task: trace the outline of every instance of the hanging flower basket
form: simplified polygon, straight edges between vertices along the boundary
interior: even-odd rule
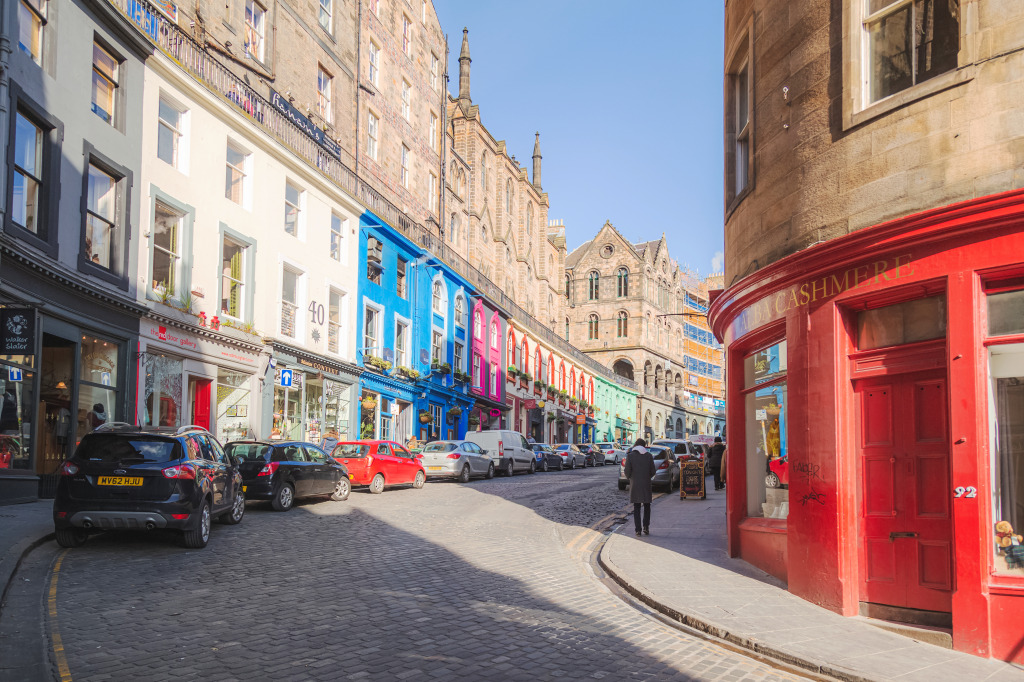
[[[422,424],[426,424],[431,422],[432,418],[431,414],[425,410],[421,410],[419,413],[419,420]]]
[[[548,412],[547,417],[546,417],[548,422],[552,422],[555,421],[556,417],[557,416],[553,413]]]
[[[469,415],[468,420],[468,424],[473,427],[478,426],[480,422],[480,418],[478,414],[474,412]]]
[[[376,398],[372,397],[364,397],[361,402],[362,408],[368,411],[373,411],[377,406],[377,402]]]
[[[446,414],[449,420],[453,421],[457,420],[461,417],[462,413],[462,409],[456,406],[449,409]]]

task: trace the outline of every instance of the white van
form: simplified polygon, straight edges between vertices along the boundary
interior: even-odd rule
[[[525,471],[531,474],[535,473],[536,461],[535,454],[526,439],[520,433],[510,430],[488,430],[484,431],[470,431],[466,433],[465,440],[472,442],[486,451],[494,463],[495,470],[503,473],[507,476],[512,476],[515,471]]]

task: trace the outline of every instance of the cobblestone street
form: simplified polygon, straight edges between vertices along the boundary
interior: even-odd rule
[[[666,626],[619,600],[599,581],[579,555],[568,550],[590,524],[624,508],[629,496],[615,488],[615,466],[469,483],[431,482],[422,490],[394,488],[377,497],[357,489],[347,502],[310,502],[282,515],[252,502],[240,527],[217,526],[207,549],[189,552],[160,536],[96,536],[81,548],[64,553],[57,577],[56,614],[48,623],[60,636],[73,680],[144,679],[288,680],[545,679],[792,679],[789,675]]]

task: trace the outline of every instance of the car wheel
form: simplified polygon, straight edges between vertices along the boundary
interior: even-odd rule
[[[765,480],[766,486],[772,488],[779,488],[781,484],[780,480],[778,476],[775,472],[771,472],[766,475]]]
[[[557,468],[558,471],[562,471],[564,469],[564,465],[562,461],[560,459]]]
[[[413,487],[417,489],[423,488],[426,480],[425,472],[421,471],[417,471],[413,483]]]
[[[465,464],[462,469],[458,478],[459,483],[468,483],[470,479],[470,468],[468,464]]]
[[[272,500],[272,506],[274,510],[284,512],[290,510],[294,503],[294,491],[290,484],[282,483],[275,494]]]
[[[378,473],[373,478],[370,483],[369,487],[369,491],[373,494],[379,494],[383,492],[384,488],[385,482],[384,478],[382,474]]]
[[[512,458],[508,458],[507,465],[504,472],[507,477],[512,477],[514,474],[514,462]]]
[[[493,479],[495,475],[495,470],[493,462],[490,462],[485,477],[487,479]]]
[[[222,516],[222,521],[227,524],[232,525],[238,524],[242,521],[245,511],[245,500],[244,493],[240,490],[238,490],[233,504],[230,510]]]
[[[199,516],[197,528],[183,531],[183,538],[185,547],[195,549],[204,548],[208,543],[210,537],[211,523],[211,519],[210,506],[208,501],[204,501]]]
[[[618,487],[620,491],[622,491],[626,490],[627,486],[627,482],[625,481],[620,480],[619,482],[618,480]]]
[[[546,457],[545,459],[542,463],[540,471],[545,472],[545,473],[549,471],[549,466],[547,462]]]
[[[528,470],[528,474],[534,474],[536,470],[536,464],[535,460],[531,460],[530,465]]]
[[[349,480],[346,476],[342,476],[337,483],[334,491],[330,496],[333,501],[344,501],[348,499],[351,491],[351,484]]]
[[[55,533],[56,541],[61,547],[70,548],[81,547],[86,541],[89,533],[85,530],[80,528],[56,528]]]

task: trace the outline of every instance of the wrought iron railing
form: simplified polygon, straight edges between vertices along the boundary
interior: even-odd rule
[[[340,161],[327,154],[324,149],[200,44],[157,10],[146,0],[107,0],[175,63],[226,101],[236,106],[254,122],[360,202],[377,216],[435,255],[475,286],[485,295],[522,323],[533,333],[593,374],[602,376],[630,390],[638,391],[637,383],[615,373],[572,345],[518,305],[487,277],[448,246],[437,233],[415,221]]]

